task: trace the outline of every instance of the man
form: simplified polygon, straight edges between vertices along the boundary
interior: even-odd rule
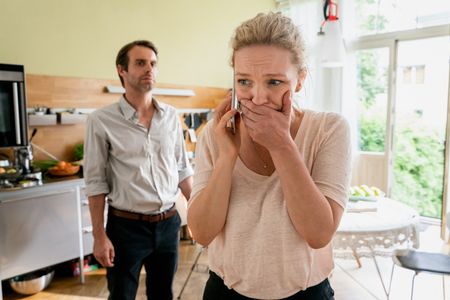
[[[93,112],[88,118],[85,148],[84,174],[93,228],[94,244],[94,256],[107,270],[108,288],[110,292],[109,299],[135,299],[138,286],[140,269],[144,266],[147,274],[146,283],[148,299],[172,299],[172,283],[177,266],[180,219],[175,208],[175,203],[182,193],[189,200],[192,184],[192,171],[187,158],[181,126],[174,108],[165,104],[157,102],[152,96],[157,70],[157,50],[153,43],[146,41],[134,41],[124,46],[117,55],[116,68],[125,92],[118,102]],[[103,215],[106,199],[109,205],[107,225],[105,232]]]

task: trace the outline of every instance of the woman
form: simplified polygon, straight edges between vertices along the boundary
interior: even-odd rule
[[[301,90],[306,73],[303,42],[297,28],[290,19],[279,13],[259,14],[238,27],[232,40],[233,55],[232,64],[235,70],[235,81],[237,96],[240,102],[241,115],[230,106],[230,97],[218,107],[213,121],[209,122],[202,133],[197,149],[193,191],[188,212],[188,223],[195,240],[208,248],[210,275],[204,291],[204,299],[333,299],[333,291],[327,279],[333,268],[332,251],[330,242],[338,226],[345,207],[350,176],[350,154],[349,128],[343,118],[334,113],[322,113],[292,108],[292,94]],[[237,118],[237,129],[234,136],[226,126],[232,115]]]

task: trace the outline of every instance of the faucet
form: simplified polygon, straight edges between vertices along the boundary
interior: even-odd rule
[[[16,148],[16,158],[18,159],[17,163],[18,167],[22,170],[22,174],[27,174],[31,173],[31,162],[33,158],[32,150],[30,145],[26,146]]]

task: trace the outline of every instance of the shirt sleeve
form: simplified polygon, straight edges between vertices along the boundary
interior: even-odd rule
[[[194,201],[197,194],[206,187],[214,167],[214,159],[217,155],[212,138],[213,131],[212,128],[213,120],[210,120],[201,132],[196,146],[195,169],[193,188],[188,206]]]
[[[108,194],[110,191],[106,178],[106,165],[108,158],[108,144],[105,132],[99,122],[97,114],[93,113],[88,116],[87,121],[86,132],[84,146],[84,162],[83,166],[84,178],[86,185],[86,192],[87,196],[93,196],[101,194]]]
[[[175,149],[175,153],[177,162],[179,182],[181,182],[188,177],[193,175],[193,170],[189,162],[188,158],[184,139],[183,132],[179,118],[175,116],[177,132]]]
[[[348,192],[351,176],[351,161],[352,157],[351,152],[350,129],[348,122],[341,116],[337,114],[331,114],[327,116],[320,148],[317,153],[312,172],[312,178],[317,186],[325,196],[335,201],[344,208],[348,200]]]

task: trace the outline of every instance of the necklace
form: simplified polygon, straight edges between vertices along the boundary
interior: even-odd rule
[[[267,162],[263,159],[256,146],[254,141],[250,141],[252,142],[252,145],[259,159],[263,164],[263,168],[266,169],[268,168],[268,166]]]

